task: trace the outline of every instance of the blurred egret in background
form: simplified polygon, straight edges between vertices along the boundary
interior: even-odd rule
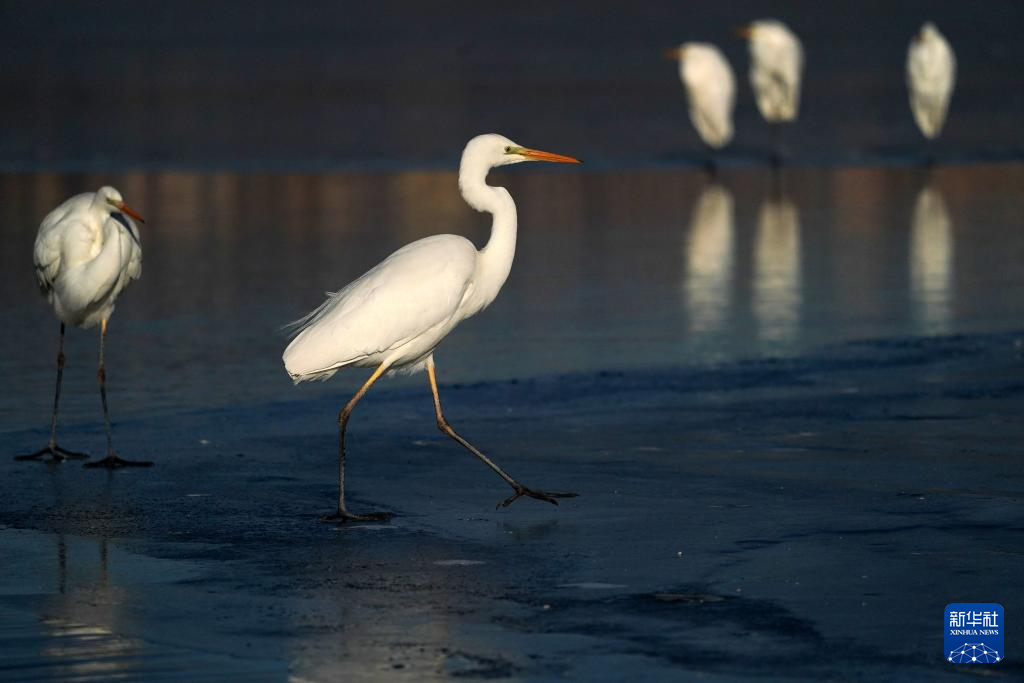
[[[138,229],[132,219],[144,222],[139,214],[129,207],[115,188],[106,186],[94,192],[79,194],[67,200],[47,215],[40,225],[34,248],[34,262],[39,287],[61,322],[57,366],[57,378],[49,441],[46,447],[30,455],[18,456],[18,460],[62,461],[68,458],[85,458],[89,456],[61,448],[56,442],[56,428],[65,356],[63,350],[65,325],[74,325],[85,329],[100,325],[100,349],[97,375],[103,409],[107,441],[107,456],[102,460],[87,464],[86,467],[151,466],[151,462],[123,460],[114,451],[106,397],[104,351],[107,323],[114,310],[117,297],[131,281],[141,276],[142,251]]]
[[[680,78],[687,93],[691,121],[705,143],[716,150],[722,148],[732,139],[734,130],[732,120],[735,97],[735,80],[732,69],[722,52],[716,46],[706,43],[689,42],[666,51],[666,57],[677,60]]]
[[[778,165],[782,161],[780,124],[795,121],[799,112],[801,83],[804,64],[803,48],[799,39],[784,23],[771,19],[755,21],[737,30],[737,34],[749,41],[750,65],[749,75],[758,108],[762,116],[772,127],[773,144],[772,163]]]
[[[470,240],[454,235],[434,235],[408,244],[338,292],[329,294],[325,303],[292,324],[297,334],[283,353],[284,367],[295,382],[328,379],[344,367],[371,367],[376,369],[339,414],[339,491],[337,512],[323,521],[388,520],[390,513],[354,514],[347,511],[344,494],[345,470],[345,433],[350,414],[367,390],[386,372],[399,370],[410,373],[425,369],[429,379],[438,427],[496,472],[513,490],[513,494],[498,504],[505,507],[524,496],[557,504],[557,498],[574,497],[574,493],[535,491],[520,484],[452,428],[443,414],[437,386],[433,349],[461,322],[482,310],[494,300],[508,276],[514,258],[517,230],[516,206],[506,189],[487,185],[486,176],[491,168],[528,161],[579,163],[575,158],[525,148],[502,136],[488,133],[471,139],[463,151],[459,173],[459,185],[463,198],[473,209],[493,214],[491,236],[486,246],[478,251]]]
[[[908,48],[906,70],[911,109],[918,127],[928,140],[936,138],[943,128],[955,82],[956,72],[956,59],[949,44],[933,23],[927,21],[912,39]]]

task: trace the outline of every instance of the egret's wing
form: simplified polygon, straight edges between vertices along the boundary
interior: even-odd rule
[[[449,321],[457,312],[471,284],[476,262],[477,251],[467,239],[451,235],[440,235],[417,241],[397,251],[361,277],[327,299],[320,307],[294,323],[296,335],[285,351],[283,357],[287,371],[294,377],[320,373],[395,349]]]
[[[792,80],[785,72],[773,72],[771,75],[774,87],[774,92],[773,97],[775,101],[773,105],[778,117],[784,120],[788,120],[794,116],[794,94],[791,85]]]
[[[34,262],[36,275],[39,286],[43,294],[48,296],[52,290],[62,264],[62,249],[63,235],[54,223],[48,224],[44,221],[37,235],[34,247]]]
[[[790,77],[787,72],[778,68],[774,65],[763,64],[756,67],[752,74],[752,82],[755,92],[758,108],[764,118],[769,121],[782,121],[789,120],[795,116],[795,100],[790,83]]]
[[[88,229],[85,224],[70,217],[76,210],[80,210],[91,202],[93,193],[84,193],[70,198],[46,215],[40,225],[34,247],[34,262],[38,284],[44,295],[49,295],[62,268],[66,266],[65,237],[70,234],[78,241],[88,238]]]
[[[930,138],[937,136],[944,123],[955,79],[956,61],[947,43],[912,45],[908,53],[907,74],[910,93],[911,107],[916,121],[924,134]]]
[[[735,81],[731,68],[723,58],[708,63],[707,73],[702,74],[703,78],[692,88],[691,119],[705,141],[714,148],[720,148],[729,142],[733,135],[732,115],[735,95]]]

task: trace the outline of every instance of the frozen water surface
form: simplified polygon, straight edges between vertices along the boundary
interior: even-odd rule
[[[785,3],[773,7],[804,39],[809,61],[801,119],[784,137],[792,165],[776,178],[763,165],[769,140],[745,84],[746,50],[729,29],[764,14],[764,3],[529,4],[104,2],[95,3],[5,2],[0,34],[4,103],[0,119],[0,289],[5,324],[0,350],[0,680],[609,680],[747,679],[944,680],[963,674],[941,649],[941,607],[971,594],[1019,614],[1024,387],[1024,163],[1021,3]],[[350,426],[349,490],[352,509],[394,509],[392,523],[339,528],[316,521],[335,501],[336,412],[364,376],[344,373],[326,384],[292,386],[279,363],[285,339],[275,330],[409,240],[444,231],[485,241],[488,219],[463,205],[453,171],[464,140],[486,130],[587,160],[581,169],[518,167],[491,176],[517,199],[522,232],[511,278],[495,303],[448,338],[436,355],[448,419],[526,484],[581,492],[557,508],[528,499],[495,511],[505,485],[437,431],[423,376],[381,382],[360,406]],[[106,473],[12,461],[46,441],[58,327],[35,289],[30,252],[40,218],[68,195],[113,183],[146,218],[144,276],[122,296],[110,328],[107,371],[117,444],[124,456],[156,460],[152,470]],[[707,158],[689,125],[674,65],[659,59],[663,48],[691,39],[719,42],[740,75],[736,138],[715,181],[693,169]],[[902,71],[907,41],[925,19],[934,19],[956,48],[960,74],[946,131],[930,150],[923,145],[908,112]],[[96,332],[69,332],[60,441],[101,456],[103,437],[95,385]],[[1021,678],[1021,630],[1010,628],[996,675]],[[928,153],[942,162],[929,173],[911,164]]]
[[[758,168],[726,171],[713,183],[694,171],[495,174],[519,200],[523,236],[511,279],[496,304],[452,334],[437,356],[451,422],[529,485],[579,490],[581,497],[555,508],[528,500],[497,512],[503,484],[434,429],[429,393],[423,376],[388,381],[372,391],[351,422],[349,483],[353,509],[394,509],[393,523],[336,529],[316,522],[335,500],[335,412],[362,378],[343,374],[328,384],[293,387],[279,365],[284,340],[274,329],[405,241],[442,229],[483,240],[486,221],[460,204],[451,172],[288,174],[126,173],[111,179],[147,215],[145,276],[123,296],[111,328],[108,367],[117,443],[125,455],[156,459],[153,471],[98,474],[70,464],[54,468],[0,459],[0,545],[6,558],[0,602],[0,672],[15,679],[108,676],[194,679],[198,674],[273,680],[604,677],[627,669],[652,680],[689,672],[730,679],[762,672],[804,677],[940,677],[954,674],[934,644],[940,610],[965,583],[1007,606],[1018,600],[1021,468],[1022,183],[1024,166],[1001,164],[918,169],[793,169],[776,184]],[[29,257],[35,222],[47,206],[77,187],[99,185],[99,176],[20,174],[0,177],[5,202],[0,276],[9,324],[2,340],[2,441],[8,456],[37,448],[46,438],[56,324],[35,292]],[[70,334],[61,442],[98,454],[103,440],[94,385],[95,333]],[[907,634],[899,655],[862,657],[864,650],[887,651],[894,631]]]

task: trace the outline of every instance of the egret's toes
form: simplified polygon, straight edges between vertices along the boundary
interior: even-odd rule
[[[150,461],[133,461],[124,459],[114,453],[110,453],[104,459],[94,462],[87,463],[82,467],[93,469],[99,468],[114,469],[129,467],[151,467],[154,463]]]
[[[16,456],[15,461],[38,461],[48,463],[59,463],[69,459],[88,459],[90,455],[67,450],[57,445],[51,446],[49,445],[31,454]]]
[[[578,494],[570,492],[559,492],[537,491],[521,486],[513,486],[514,493],[509,497],[498,503],[497,508],[507,507],[523,496],[529,497],[550,503],[554,505],[558,505],[558,498],[569,498],[576,497]]]
[[[61,447],[59,445],[55,447],[55,452],[67,459],[89,459],[91,456],[87,454],[78,452],[70,451]]]
[[[344,523],[353,522],[376,521],[385,522],[390,520],[394,515],[389,512],[381,512],[362,514],[355,514],[342,510],[340,510],[335,513],[321,517],[320,521],[324,523]]]

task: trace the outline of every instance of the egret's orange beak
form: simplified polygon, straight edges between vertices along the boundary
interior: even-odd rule
[[[141,223],[145,223],[145,221],[141,215],[122,201],[113,204],[121,211]]]
[[[752,27],[748,25],[742,26],[733,29],[733,34],[739,38],[748,39],[752,38],[753,31]]]
[[[560,163],[573,163],[578,164],[583,162],[575,158],[563,155],[527,148],[520,148],[517,152],[519,155],[535,161],[540,161]]]

